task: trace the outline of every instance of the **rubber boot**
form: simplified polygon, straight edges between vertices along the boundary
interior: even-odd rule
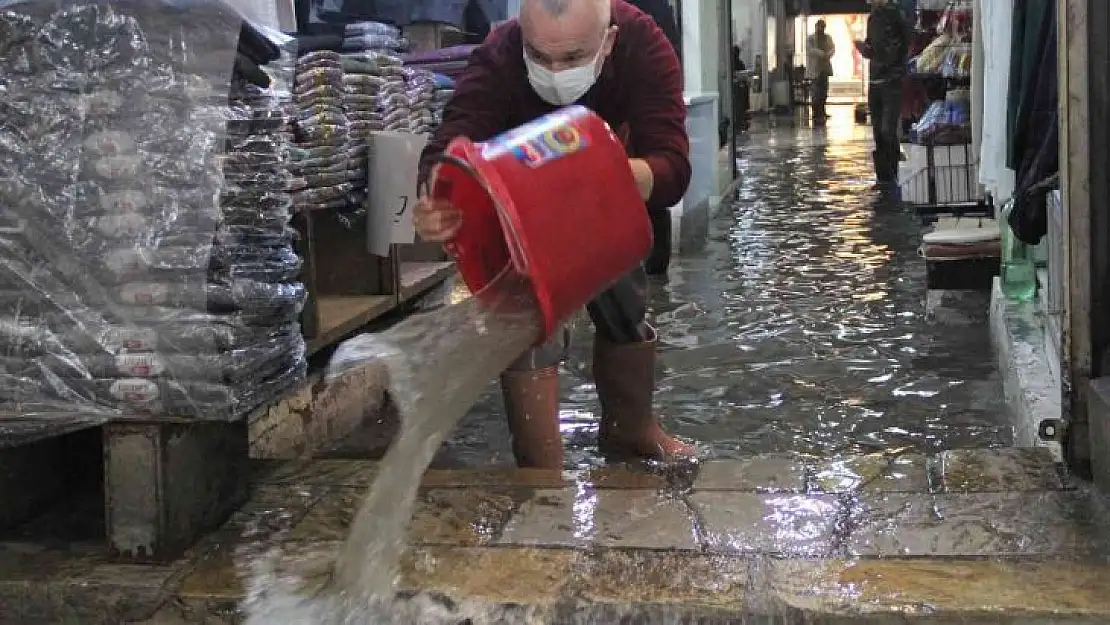
[[[502,374],[501,383],[505,409],[512,440],[512,449],[519,468],[562,469],[564,460],[562,440],[559,427],[559,379],[557,366],[532,371],[509,371]]]
[[[657,338],[652,330],[652,340],[627,344],[614,344],[595,336],[593,363],[593,372],[602,412],[599,434],[599,448],[604,455],[630,455],[665,460],[693,456],[696,451],[694,447],[665,433],[652,409],[654,391]]]
[[[871,154],[875,173],[876,173],[876,182],[872,188],[874,190],[885,191],[889,189],[891,185],[889,173],[889,167],[884,158],[880,158],[879,150],[873,150]]]

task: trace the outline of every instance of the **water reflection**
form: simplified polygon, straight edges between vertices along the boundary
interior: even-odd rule
[[[732,203],[711,226],[709,243],[701,254],[677,259],[669,280],[655,285],[651,301],[662,344],[656,404],[676,434],[706,443],[710,455],[733,458],[786,449],[825,456],[907,445],[925,450],[1009,444],[1012,438],[1000,407],[1000,393],[986,329],[987,294],[942,293],[926,298],[924,264],[916,252],[922,226],[909,213],[880,204],[871,190],[871,146],[856,139],[856,128],[831,128],[822,135],[787,127],[753,139],[739,154],[742,182]],[[598,407],[587,373],[591,330],[583,323],[575,330],[575,345],[564,375],[563,420],[572,466],[600,463],[592,446]],[[441,466],[509,463],[507,434],[496,389],[490,388],[437,459]]]

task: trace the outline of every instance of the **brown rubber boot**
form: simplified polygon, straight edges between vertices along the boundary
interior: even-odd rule
[[[669,435],[662,429],[652,409],[655,380],[655,363],[657,340],[653,332],[652,340],[628,344],[613,344],[595,336],[593,364],[594,377],[602,411],[599,433],[599,449],[606,454],[626,454],[663,460],[669,460],[696,455],[696,448]]]
[[[559,379],[557,366],[532,371],[508,371],[502,374],[501,383],[505,409],[512,438],[512,449],[519,468],[562,469],[564,460],[563,447],[559,426]]]

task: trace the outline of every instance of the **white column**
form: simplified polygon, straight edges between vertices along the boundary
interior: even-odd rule
[[[728,53],[719,49],[719,30],[717,9],[715,0],[686,0],[681,3],[683,59],[686,91],[691,94],[717,92],[717,76],[722,54]]]

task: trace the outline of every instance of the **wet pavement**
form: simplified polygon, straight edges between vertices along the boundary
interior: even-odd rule
[[[401,603],[437,619],[389,621],[399,623],[546,624],[823,623],[1110,623],[1110,537],[1100,500],[1062,478],[1047,450],[959,450],[924,456],[911,451],[826,460],[783,453],[715,462],[658,475],[611,468],[562,473],[494,469],[430,471],[425,475],[400,572]],[[260,462],[253,469],[251,502],[182,559],[168,564],[113,564],[98,548],[76,544],[52,546],[0,542],[0,622],[177,625],[217,625],[243,622],[246,608],[282,588],[307,602],[326,586],[356,505],[377,471],[372,461],[325,460],[302,463]]]
[[[910,213],[884,203],[868,188],[873,183],[868,129],[852,124],[850,107],[838,107],[827,129],[815,130],[782,119],[759,123],[739,151],[740,187],[712,224],[704,252],[675,258],[668,280],[654,284],[650,306],[662,340],[656,403],[671,431],[704,444],[710,457],[735,458],[779,450],[828,455],[910,446],[928,452],[951,448],[1007,446],[1012,442],[1012,428],[1004,414],[1001,388],[987,329],[989,293],[926,292],[925,264],[916,251],[924,228]],[[593,442],[599,410],[588,372],[591,332],[588,321],[576,325],[571,356],[564,370],[562,420],[571,468],[600,464]],[[494,385],[463,423],[437,459],[437,467],[512,464],[498,389]]]
[[[424,475],[400,568],[399,603],[412,611],[384,622],[455,625],[764,624],[1102,624],[1110,622],[1110,532],[1105,501],[1062,475],[1048,449],[1013,449],[986,328],[987,294],[925,293],[923,264],[915,253],[921,226],[908,213],[879,203],[869,191],[866,133],[849,123],[818,133],[785,125],[756,133],[742,151],[743,180],[736,199],[714,224],[705,252],[677,260],[669,281],[656,285],[652,303],[663,341],[658,401],[672,430],[706,444],[708,461],[669,468],[602,467],[592,448],[597,403],[585,373],[589,329],[576,327],[576,348],[567,369],[563,417],[573,468],[565,473],[508,469],[507,437],[493,389],[439,456],[439,466]],[[302,462],[256,461],[251,474],[250,500],[229,521],[176,561],[144,564],[114,561],[94,534],[82,542],[53,543],[16,536],[0,542],[0,623],[215,625],[243,623],[252,606],[276,597],[301,603],[326,593],[352,517],[378,470],[373,459],[322,459]],[[69,517],[35,520],[35,528],[74,522]],[[374,455],[355,446],[350,455]]]

